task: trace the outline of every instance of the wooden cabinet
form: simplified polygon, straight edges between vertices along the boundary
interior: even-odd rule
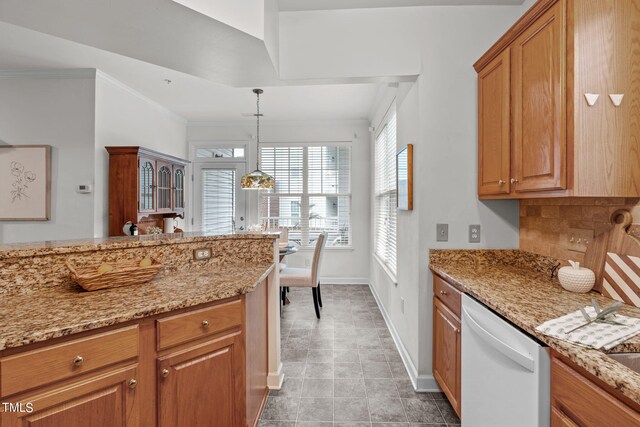
[[[461,322],[459,317],[461,308],[461,293],[451,285],[438,276],[434,275],[433,335],[433,354],[432,369],[434,377],[459,417],[461,413]]]
[[[513,126],[513,191],[518,192],[557,190],[566,188],[566,116],[564,62],[565,39],[564,30],[564,1],[559,1],[533,22],[512,44]]]
[[[478,73],[478,97],[479,101],[478,110],[478,157],[479,161],[478,174],[478,195],[510,194],[511,163],[510,110],[511,102],[510,63],[510,50],[506,49],[488,65]]]
[[[44,390],[39,390],[11,399],[13,403],[22,403],[23,412],[15,412],[3,411],[1,420],[4,427],[55,427],[59,426],[70,427],[99,426],[121,427],[138,425],[140,416],[136,403],[138,374],[136,365],[125,368],[110,370],[102,374],[93,376],[80,381]]]
[[[201,426],[240,426],[245,424],[245,387],[243,338],[241,332],[237,331],[226,336],[173,353],[158,359],[159,384],[158,389],[158,423],[160,427]]]
[[[640,425],[640,405],[631,401],[612,388],[574,364],[556,352],[552,350],[551,375],[551,427],[571,426],[592,427],[609,425],[614,426],[635,426]]]
[[[38,343],[19,348],[0,351],[0,401],[14,406],[0,406],[0,426],[7,427],[162,426],[256,426],[268,395],[267,382],[269,356],[268,345],[268,278],[247,294],[211,304],[145,318],[120,327],[112,327],[56,339],[55,343]]]
[[[109,236],[118,236],[123,234],[122,227],[128,221],[138,224],[139,232],[144,233],[149,226],[163,227],[163,218],[170,217],[183,216],[185,207],[186,182],[185,175],[185,167],[188,161],[140,147],[124,146],[120,147],[105,147],[109,154]]]
[[[577,197],[640,197],[640,101],[640,80],[634,77],[640,73],[640,66],[634,46],[640,39],[640,0],[619,1],[601,0],[539,0],[473,65],[478,73],[479,101],[478,157],[479,161],[478,194],[480,198]],[[617,107],[610,98],[611,94],[624,94],[622,102]],[[592,93],[599,96],[592,106],[587,99]],[[506,164],[505,151],[509,152],[509,168]],[[509,103],[509,120],[505,119],[506,109]]]

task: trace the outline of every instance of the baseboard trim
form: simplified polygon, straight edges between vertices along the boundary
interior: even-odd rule
[[[369,285],[369,279],[364,277],[320,277],[320,283],[330,285],[349,285],[353,284],[358,285]]]
[[[267,385],[270,390],[280,390],[282,387],[284,379],[283,366],[282,361],[279,365],[277,372],[269,372],[267,379]]]
[[[406,348],[402,342],[399,335],[377,293],[375,287],[370,285],[371,291],[388,328],[392,337],[411,380],[414,390],[418,392],[439,392],[441,391],[433,375],[418,375],[418,372],[410,357]]]

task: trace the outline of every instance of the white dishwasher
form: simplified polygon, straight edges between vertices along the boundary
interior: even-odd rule
[[[471,297],[462,294],[462,338],[461,391],[462,427],[544,427],[550,425],[550,365],[548,349]]]

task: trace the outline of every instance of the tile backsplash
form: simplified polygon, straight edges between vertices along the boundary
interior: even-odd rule
[[[618,209],[629,209],[634,217],[634,223],[630,229],[630,234],[640,238],[640,198],[551,198],[549,199],[525,199],[520,201],[520,249],[526,251],[553,257],[562,260],[572,259],[582,261],[585,254],[569,250],[569,228],[588,229],[594,231],[594,237],[610,229],[610,215]]]

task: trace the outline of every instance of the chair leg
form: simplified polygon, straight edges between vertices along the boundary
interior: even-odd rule
[[[282,305],[285,305],[286,303],[286,297],[285,288],[283,287],[281,287],[281,299]]]
[[[316,287],[312,287],[312,292],[314,304],[314,306],[317,318],[320,319],[320,311],[318,303],[318,294],[317,289]]]
[[[319,281],[318,284],[317,288],[318,298],[318,302],[320,307],[323,307],[321,294],[320,283]]]

